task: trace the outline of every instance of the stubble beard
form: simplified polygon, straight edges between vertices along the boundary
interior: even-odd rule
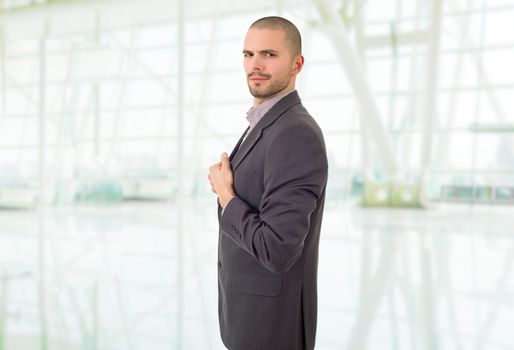
[[[290,82],[290,77],[285,76],[281,79],[277,79],[274,82],[270,76],[269,84],[270,83],[268,87],[263,87],[262,84],[258,83],[253,86],[251,82],[248,79],[248,84],[249,90],[252,96],[256,98],[263,99],[270,97],[287,88]]]

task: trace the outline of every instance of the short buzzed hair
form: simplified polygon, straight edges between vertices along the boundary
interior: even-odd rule
[[[261,29],[282,30],[285,34],[286,40],[289,42],[292,56],[301,55],[302,51],[301,35],[299,31],[295,25],[291,22],[283,17],[275,16],[271,16],[267,17],[264,17],[254,22],[250,27],[250,29],[254,28]]]

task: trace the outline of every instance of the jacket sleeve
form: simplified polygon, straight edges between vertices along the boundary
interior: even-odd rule
[[[274,139],[267,150],[264,168],[264,192],[258,210],[254,210],[240,198],[235,197],[226,205],[220,224],[221,231],[230,237],[242,248],[248,252],[267,269],[276,274],[289,270],[302,253],[304,242],[310,228],[310,218],[326,185],[328,167],[324,143],[321,137],[310,127],[301,124],[288,130]]]

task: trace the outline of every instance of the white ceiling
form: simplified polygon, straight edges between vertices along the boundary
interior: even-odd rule
[[[22,37],[36,38],[41,36],[45,31],[45,23],[48,23],[46,31],[48,36],[57,36],[76,31],[94,31],[97,21],[101,30],[130,26],[134,26],[163,21],[177,20],[179,12],[179,0],[57,0],[44,4],[12,11],[2,12],[0,16],[0,26],[4,31],[6,40],[18,39]],[[308,0],[260,0],[256,1],[248,0],[183,0],[185,18],[211,17],[241,12],[247,13],[274,10],[278,12],[284,8],[293,8],[312,2]]]

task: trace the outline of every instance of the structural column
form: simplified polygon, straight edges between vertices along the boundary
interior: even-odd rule
[[[38,70],[39,74],[38,81],[38,135],[39,133],[38,142],[38,200],[39,204],[44,204],[46,195],[48,191],[45,187],[46,173],[45,175],[46,158],[45,160],[46,152],[45,148],[46,146],[46,134],[45,130],[46,118],[46,85],[45,87],[46,79],[46,40],[49,28],[48,20],[45,20],[43,24],[43,28],[41,36],[39,40],[39,65]]]
[[[184,98],[185,82],[185,0],[178,0],[178,54],[177,91],[177,152],[176,167],[177,181],[176,200],[177,228],[176,232],[177,238],[176,251],[177,257],[176,284],[177,296],[176,300],[177,311],[176,320],[177,324],[175,349],[183,349],[183,334],[184,296],[183,294],[184,280],[183,266],[184,262],[183,250],[184,244],[183,234],[184,208],[183,202],[185,194],[184,185],[184,130],[185,108]]]
[[[426,180],[431,159],[433,135],[434,124],[437,110],[437,94],[439,66],[440,42],[442,8],[442,4],[441,0],[434,0],[430,2],[431,4],[431,27],[429,41],[429,50],[428,65],[426,81],[426,94],[423,124],[421,164],[422,169],[421,190],[422,196],[425,192]]]
[[[0,106],[1,104],[0,114],[0,118],[5,117],[6,107],[6,80],[5,57],[5,35],[4,28],[0,26],[0,76],[1,74],[0,81],[1,99]],[[1,5],[1,0],[0,3]]]
[[[39,131],[38,156],[39,163],[38,170],[38,202],[39,202],[37,227],[38,237],[38,299],[40,332],[40,350],[48,350],[47,327],[46,280],[45,261],[45,255],[44,215],[42,207],[47,201],[47,195],[49,192],[45,185],[46,179],[45,168],[46,164],[45,160],[46,134],[45,129],[46,125],[46,91],[45,87],[46,79],[46,41],[49,30],[49,23],[46,19],[43,24],[43,28],[41,36],[39,40],[39,76],[38,97],[39,103],[38,107],[39,123],[38,127]]]

